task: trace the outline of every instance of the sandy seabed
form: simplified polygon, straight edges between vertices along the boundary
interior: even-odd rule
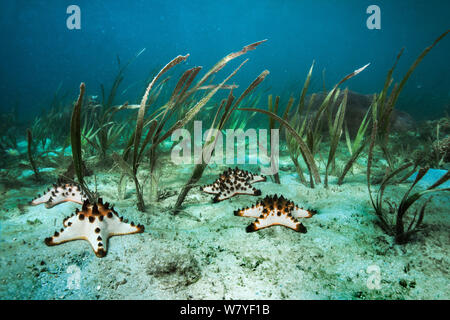
[[[391,237],[385,234],[377,224],[368,196],[364,170],[348,175],[343,186],[336,186],[336,179],[332,176],[328,190],[320,186],[310,189],[300,183],[288,156],[280,159],[281,185],[269,181],[253,185],[262,191],[262,197],[240,196],[216,204],[212,203],[212,196],[200,192],[199,188],[192,189],[185,201],[183,211],[175,217],[171,211],[179,191],[190,175],[193,166],[176,166],[165,158],[159,185],[170,197],[158,202],[147,201],[147,213],[137,211],[133,185],[129,181],[125,198],[120,201],[117,189],[119,174],[104,171],[97,173],[98,190],[105,200],[114,204],[117,212],[129,220],[146,225],[145,233],[110,238],[107,257],[97,258],[87,241],[74,241],[48,248],[43,240],[61,228],[63,219],[74,212],[78,205],[68,202],[47,210],[44,206],[22,206],[48,186],[30,182],[28,187],[0,190],[2,195],[0,221],[0,299],[450,299],[449,253],[450,245],[449,194],[436,194],[428,207],[424,221],[424,230],[419,233],[407,245],[396,245]],[[253,204],[260,198],[272,194],[282,195],[301,206],[318,210],[318,214],[302,221],[309,232],[303,234],[278,226],[247,234],[245,228],[253,219],[233,216],[233,211]],[[226,167],[213,165],[207,168],[201,180],[202,185],[212,183]],[[407,189],[408,183],[387,190],[386,197],[398,200]],[[255,167],[243,165],[239,167],[256,172]]]

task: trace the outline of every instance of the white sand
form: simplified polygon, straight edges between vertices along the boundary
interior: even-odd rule
[[[0,215],[0,299],[450,299],[449,255],[449,194],[436,195],[427,210],[424,221],[425,229],[406,245],[398,245],[376,225],[363,174],[349,175],[342,186],[336,186],[336,179],[332,176],[328,190],[320,186],[312,190],[300,184],[288,158],[282,158],[281,163],[281,186],[269,181],[253,185],[262,190],[262,197],[269,194],[282,194],[299,205],[316,209],[320,212],[312,218],[303,220],[308,232],[302,235],[284,227],[274,227],[247,234],[244,229],[253,219],[234,216],[232,211],[255,203],[258,197],[240,196],[213,205],[210,195],[200,193],[198,188],[192,189],[185,202],[185,211],[174,217],[170,209],[176,199],[176,195],[151,205],[147,199],[147,213],[137,212],[132,182],[128,183],[127,198],[119,201],[117,190],[118,175],[104,172],[97,175],[99,191],[105,200],[115,204],[116,210],[127,219],[145,225],[146,231],[142,234],[114,237],[109,240],[109,249],[106,258],[96,258],[87,241],[75,241],[48,248],[43,240],[61,228],[63,219],[74,211],[77,205],[68,202],[46,210],[44,206],[17,208],[17,202],[24,203],[48,186],[24,188],[17,190],[3,190],[2,211]],[[165,165],[159,188],[178,191],[187,180],[191,171],[164,161]],[[214,166],[206,170],[201,182],[210,184],[225,167]],[[387,190],[387,196],[398,199],[406,189],[407,184]],[[367,273],[369,266],[379,270],[380,289],[373,288],[371,279],[377,279],[376,272]]]

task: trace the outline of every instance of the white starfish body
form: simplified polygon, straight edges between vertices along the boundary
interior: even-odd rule
[[[201,191],[211,194],[219,194],[220,192],[220,188],[221,182],[219,181],[215,181],[213,184],[209,185],[208,185],[201,187]]]
[[[272,226],[276,225],[280,225],[294,230],[298,232],[306,233],[306,228],[296,219],[292,217],[292,215],[283,212],[276,209],[262,218],[257,218],[255,222],[254,222],[249,226],[245,229],[249,232],[255,231]]]
[[[307,232],[306,227],[298,220],[301,218],[309,218],[317,212],[310,210],[306,210],[298,207],[291,201],[286,199],[282,196],[278,198],[278,195],[268,196],[251,207],[235,211],[234,214],[237,216],[256,218],[254,222],[247,227],[247,232],[257,231],[261,229],[276,225],[280,225],[294,230],[298,232],[305,233]]]
[[[222,173],[216,181],[212,184],[201,187],[200,190],[204,192],[217,195],[213,198],[213,202],[217,202],[225,200],[239,194],[246,195],[260,195],[261,191],[254,188],[251,184],[259,182],[266,181],[265,177],[261,175],[256,175],[250,172],[241,170],[237,168],[233,169],[230,168]]]
[[[251,173],[249,173],[251,177],[252,178],[248,181],[251,185],[252,184],[260,182],[265,182],[266,180],[265,176],[259,175],[255,175]]]
[[[294,218],[309,218],[313,216],[316,212],[313,210],[308,210],[301,208],[300,208],[297,206],[296,206],[292,209],[291,213]]]
[[[213,202],[219,202],[230,198],[236,195],[252,195],[256,196],[261,195],[261,191],[251,186],[247,181],[239,179],[238,177],[233,177],[233,176],[226,180],[221,183],[220,192],[214,197]]]
[[[247,208],[235,211],[234,214],[237,216],[247,217],[254,218],[258,218],[263,214],[264,206],[261,205],[260,206],[258,202],[257,204],[252,206],[253,207],[247,207]]]
[[[87,240],[98,257],[104,257],[107,252],[108,239],[112,236],[139,233],[144,232],[144,226],[140,225],[135,225],[132,221],[130,224],[117,214],[112,207],[110,209],[108,203],[103,204],[101,197],[97,203],[91,204],[87,201],[84,202],[83,207],[81,211],[77,210],[71,217],[67,217],[63,223],[65,229],[61,229],[60,232],[55,232],[54,236],[45,239],[45,243],[50,246],[58,245],[69,241],[78,240]]]
[[[42,196],[38,195],[38,197],[32,200],[30,204],[34,206],[44,204],[46,208],[51,208],[61,203],[66,202],[74,202],[82,205],[87,198],[84,194],[80,187],[74,184],[62,184],[58,185],[54,184],[53,187],[48,189]]]

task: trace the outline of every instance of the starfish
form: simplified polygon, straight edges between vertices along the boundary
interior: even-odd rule
[[[88,240],[97,257],[104,257],[107,252],[107,244],[108,240],[111,236],[131,234],[144,232],[145,227],[139,224],[135,225],[132,221],[129,225],[128,221],[119,216],[117,212],[106,201],[105,205],[100,197],[97,202],[93,204],[89,203],[89,200],[85,200],[82,207],[82,210],[76,209],[75,213],[64,219],[63,224],[65,228],[58,231],[51,237],[45,239],[45,243],[49,246],[57,245],[74,240]]]
[[[266,181],[266,177],[261,175],[256,175],[247,171],[241,170],[237,168],[233,169],[230,168],[222,173],[214,183],[200,187],[200,190],[207,193],[215,195],[213,202],[217,202],[225,200],[239,194],[244,195],[254,195],[256,196],[261,195],[261,191],[253,187],[252,184],[259,182]]]
[[[261,201],[250,207],[244,209],[236,210],[233,215],[239,216],[256,218],[256,220],[246,228],[246,232],[252,232],[275,225],[280,225],[305,234],[307,231],[306,227],[298,220],[301,218],[309,218],[318,212],[314,210],[306,210],[297,206],[291,201],[281,196],[273,195],[275,196],[267,196]]]
[[[39,205],[44,203],[46,208],[51,208],[61,203],[66,202],[74,202],[82,205],[87,198],[79,186],[75,184],[54,184],[52,188],[48,188],[48,190],[41,196],[40,194],[34,199],[29,203],[34,206]]]

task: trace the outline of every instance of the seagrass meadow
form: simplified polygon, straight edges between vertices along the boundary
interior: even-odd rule
[[[214,1],[113,3],[98,0],[70,3],[45,1],[0,3],[5,46],[0,88],[0,299],[6,299],[260,299],[356,299],[398,300],[409,299],[450,299],[449,255],[450,243],[450,83],[449,70],[450,30],[445,14],[450,8],[449,2],[383,1],[374,7],[353,0],[341,5],[331,1],[230,1],[225,5]]]

